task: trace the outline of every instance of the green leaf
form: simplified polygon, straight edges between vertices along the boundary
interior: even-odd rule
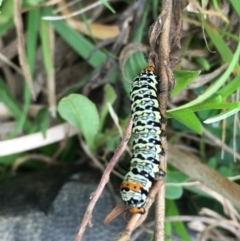
[[[238,14],[240,18],[240,1],[238,0],[230,0],[230,1],[233,6],[233,7]]]
[[[206,58],[202,57],[195,57],[195,59],[194,57],[195,61],[199,63],[204,69],[205,70],[209,70],[210,69],[210,65],[208,61],[207,62]]]
[[[188,233],[183,222],[181,221],[177,221],[179,222],[171,222],[177,233],[180,236],[181,240],[187,241],[191,241],[191,238]],[[180,214],[173,200],[167,200],[166,205],[166,216],[179,216]]]
[[[179,110],[169,113],[168,111],[167,116],[168,116],[177,120],[181,123],[188,127],[190,129],[191,129],[197,133],[200,134],[202,133],[202,126],[199,120],[191,109],[182,109],[184,110]]]
[[[213,109],[229,109],[236,108],[240,107],[240,102],[236,102],[228,103],[230,102],[225,103],[223,102],[219,103],[212,101],[214,102],[209,102],[197,105],[192,107],[191,110],[195,112],[198,111],[200,111],[210,109],[210,110]]]
[[[175,87],[171,93],[171,96],[173,96],[180,92],[182,90],[190,83],[199,75],[201,71],[176,71],[174,72],[176,79],[176,83]]]
[[[72,94],[67,97],[63,98],[59,103],[58,108],[58,110],[61,116],[66,120],[81,130],[82,133],[87,143],[91,149],[94,149],[94,140],[99,128],[99,116],[95,104],[92,102],[86,97],[82,95],[76,94]]]
[[[169,221],[168,223],[165,223],[165,228],[164,226],[165,232],[165,236],[164,240],[167,241],[171,241],[172,240],[171,235],[172,237],[172,225]]]
[[[112,86],[108,84],[107,83],[104,87],[105,99],[104,98],[103,108],[100,114],[100,128],[99,128],[101,131],[104,123],[104,121],[108,112],[108,106],[109,104],[112,105],[116,99],[116,94]]]
[[[217,161],[215,157],[211,157],[208,161],[207,163],[208,165],[209,166],[214,169],[216,169],[217,165]]]
[[[43,134],[44,138],[46,138],[46,133],[50,122],[51,116],[49,110],[46,108],[42,108],[37,114],[36,118],[38,125],[39,123],[40,130]]]
[[[13,15],[14,9],[14,1],[12,0],[4,0],[0,10],[0,26],[5,25],[8,21],[12,22]]]
[[[67,43],[81,56],[86,60],[87,60],[89,64],[93,67],[96,67],[106,61],[107,57],[105,53],[104,53],[100,50],[96,50],[94,45],[86,38],[84,37],[73,29],[63,21],[61,20],[57,20],[59,21],[48,21],[53,25],[56,30]],[[43,15],[43,16],[47,16],[52,15],[51,8],[47,7],[48,8],[44,8]],[[88,59],[89,54],[93,51],[94,49],[94,53],[90,59]],[[43,20],[41,21],[45,21],[47,20]]]
[[[234,175],[232,172],[232,170],[228,167],[224,166],[221,166],[218,170],[218,172],[225,176],[226,177],[230,177]]]
[[[104,6],[105,5],[111,12],[112,10],[112,13],[115,13],[115,11],[109,3],[105,0],[100,0]]]
[[[222,98],[225,98],[229,96],[234,92],[240,87],[240,75],[236,77],[232,80],[228,82],[226,86],[225,86],[219,90],[217,94],[220,95],[221,95]]]
[[[234,55],[229,48],[226,41],[223,38],[219,33],[217,29],[207,21],[204,21],[204,27],[208,35],[219,53],[224,61],[225,62],[228,64],[230,64],[232,60]],[[237,66],[235,66],[238,71],[240,71],[240,69],[237,62]]]
[[[206,124],[209,124],[220,121],[229,117],[235,114],[240,111],[240,108],[234,108],[234,109],[227,111],[224,112],[220,114],[213,117],[209,118],[203,122]],[[239,104],[240,106],[240,101]]]
[[[137,26],[137,30],[134,35],[133,38],[134,36],[134,42],[142,42],[142,39],[146,32],[145,28],[146,26],[149,12],[150,2],[152,1],[147,1],[144,7],[144,10],[139,23],[136,24],[138,24]]]
[[[231,62],[228,67],[224,74],[207,89],[204,93],[199,96],[194,100],[186,104],[176,108],[168,111],[168,113],[178,110],[179,110],[191,107],[204,101],[208,98],[215,94],[221,86],[225,83],[232,72],[236,64],[238,63],[240,54],[240,42],[239,42],[236,50]]]
[[[184,189],[180,186],[167,185],[166,188],[166,198],[169,199],[173,200],[178,199],[182,196],[183,190]],[[167,183],[179,183],[177,179],[176,179],[174,175],[171,175],[171,172],[168,172],[167,177]]]
[[[26,43],[27,43],[26,47],[27,51],[27,59],[31,74],[33,73],[34,67],[36,50],[37,36],[39,17],[39,9],[35,9],[35,10],[29,12],[27,16],[27,29],[26,33],[27,39]],[[21,116],[17,119],[17,124],[10,134],[9,137],[11,138],[15,136],[22,130],[26,120],[31,100],[31,93],[29,89],[28,85],[25,81],[24,86],[24,101],[21,112]],[[28,133],[34,131],[34,128],[30,130],[28,130]]]
[[[144,55],[142,52],[138,51],[138,52],[133,53],[127,60],[124,66],[123,70],[124,74],[127,79],[124,80],[128,82],[132,80],[133,83],[133,81],[140,72],[141,74],[141,70],[146,67],[147,64],[145,58],[144,60]]]
[[[167,186],[166,189],[166,198],[172,200],[179,199],[182,195],[183,191],[182,187],[178,186]]]
[[[7,86],[1,78],[0,79],[0,101],[3,102],[8,109],[9,111],[15,119],[17,121],[21,119],[23,111],[22,112],[22,107],[20,107],[18,103],[11,94]],[[31,133],[32,129],[33,131],[33,126],[31,122],[26,118],[24,124],[23,128],[26,133]]]
[[[51,77],[54,70],[54,67],[52,62],[52,58],[50,48],[51,50],[50,42],[49,33],[48,35],[49,29],[49,23],[46,21],[41,21],[41,33],[40,31],[41,36],[42,48],[43,56],[43,60],[46,72],[48,76],[49,79],[50,75]]]

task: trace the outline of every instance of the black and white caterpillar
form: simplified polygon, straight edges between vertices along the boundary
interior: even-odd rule
[[[148,66],[137,76],[133,82],[130,94],[131,104],[131,113],[133,121],[132,135],[134,139],[133,144],[133,153],[129,172],[126,174],[120,188],[121,196],[125,204],[128,206],[131,213],[138,213],[143,214],[145,211],[144,207],[149,191],[152,186],[154,180],[165,174],[160,167],[160,163],[159,156],[164,154],[160,137],[161,133],[161,125],[162,117],[159,109],[158,94],[159,77],[155,74],[155,70],[153,66]]]

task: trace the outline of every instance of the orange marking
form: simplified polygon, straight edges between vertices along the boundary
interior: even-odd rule
[[[151,65],[147,66],[145,69],[144,68],[142,72],[144,72],[146,70],[153,72],[155,72],[155,67],[153,66],[149,66]]]
[[[141,207],[131,207],[133,208],[129,208],[129,211],[134,214],[139,213],[140,214],[144,214],[145,212],[145,208]]]
[[[123,181],[121,185],[120,189],[124,188],[128,188],[133,191],[135,192],[139,192],[140,190],[143,186],[141,183],[130,181]]]

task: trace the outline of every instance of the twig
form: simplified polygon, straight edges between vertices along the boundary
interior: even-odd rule
[[[119,147],[110,161],[103,174],[97,189],[96,190],[89,204],[84,216],[78,233],[75,239],[75,241],[79,241],[81,240],[87,225],[90,221],[92,216],[92,212],[96,203],[104,188],[109,179],[109,176],[112,170],[119,159],[124,150],[125,150],[126,146],[131,134],[132,125],[133,123],[132,119],[129,119],[123,139],[121,142]]]
[[[29,88],[32,95],[32,97],[35,101],[36,96],[35,95],[32,77],[31,76],[29,66],[27,61],[25,48],[24,41],[24,37],[23,24],[21,16],[21,10],[22,0],[15,0],[14,3],[14,20],[16,28],[17,34],[17,40],[19,59],[20,63],[23,73],[24,76]]]
[[[176,168],[186,174],[190,177],[201,182],[202,184],[218,193],[232,202],[238,207],[240,208],[240,202],[239,204],[240,196],[240,185],[229,180],[221,174],[207,165],[201,162],[199,158],[191,153],[185,153],[175,148],[174,146],[170,145],[171,152],[168,153],[168,162]]]
[[[4,156],[22,152],[27,151],[41,147],[50,144],[60,141],[66,138],[67,137],[65,136],[70,137],[77,134],[80,131],[76,128],[71,126],[67,123],[63,124],[61,124],[50,128],[47,130],[46,137],[43,136],[42,132],[38,132],[33,134],[27,135],[9,140],[0,141],[0,156]]]
[[[173,86],[170,82],[172,79],[173,74],[171,73],[169,57],[170,49],[170,33],[171,21],[172,5],[172,1],[171,0],[167,1],[163,1],[162,8],[162,12],[157,21],[160,23],[164,22],[161,29],[162,32],[160,36],[159,53],[160,58],[159,61],[160,80],[161,80],[160,84],[160,88],[161,94],[159,95],[160,111],[163,117],[163,119],[166,118],[166,114],[167,102],[169,94],[170,85]],[[156,196],[155,226],[154,239],[156,241],[164,241],[164,229],[165,207],[165,186],[164,183]],[[165,151],[165,156],[161,156],[161,167],[166,171],[167,161],[167,143],[166,136],[163,134],[162,139],[161,137],[162,142],[162,146]],[[162,123],[162,130],[164,134],[166,128],[166,123]],[[153,49],[156,51],[157,53],[157,49]],[[163,182],[162,180],[157,182]]]

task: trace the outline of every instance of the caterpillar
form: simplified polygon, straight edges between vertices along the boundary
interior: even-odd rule
[[[131,213],[137,213],[144,214],[145,210],[144,206],[150,189],[155,179],[165,174],[160,167],[159,155],[164,155],[164,151],[162,147],[160,136],[162,132],[161,129],[161,125],[162,117],[159,109],[158,94],[159,77],[155,74],[155,70],[153,66],[147,66],[134,80],[130,91],[131,109],[131,114],[133,121],[132,135],[134,139],[133,144],[133,151],[130,169],[125,176],[120,188],[121,197]]]

